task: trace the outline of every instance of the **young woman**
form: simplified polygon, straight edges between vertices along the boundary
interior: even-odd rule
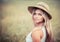
[[[52,17],[49,12],[49,8],[47,4],[43,2],[38,3],[36,6],[30,6],[28,7],[28,11],[31,13],[33,22],[34,22],[34,27],[32,31],[28,34],[26,38],[26,42],[54,42],[51,30],[50,27],[51,29],[50,19],[51,21]]]

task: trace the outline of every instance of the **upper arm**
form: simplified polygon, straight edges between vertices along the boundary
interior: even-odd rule
[[[36,30],[32,32],[32,38],[33,42],[40,42],[41,40],[42,35],[41,37],[42,33],[40,30]]]

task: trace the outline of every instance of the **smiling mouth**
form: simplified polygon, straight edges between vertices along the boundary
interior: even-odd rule
[[[44,18],[43,21],[37,22],[37,24],[40,24],[45,22]]]

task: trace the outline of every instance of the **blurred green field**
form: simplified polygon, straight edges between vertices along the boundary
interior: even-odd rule
[[[42,0],[39,0],[15,0],[9,1],[7,0],[3,2],[2,7],[2,16],[1,21],[2,25],[1,23],[2,28],[1,41],[2,42],[25,42],[26,35],[32,30],[33,26],[33,22],[31,16],[32,15],[28,12],[27,7],[31,5],[36,5],[34,4]],[[51,21],[52,25],[52,30],[54,35],[55,41],[56,42],[60,42],[60,18],[59,20],[60,16],[60,4],[59,6],[60,2],[59,4],[60,0],[43,0],[42,1],[48,3],[49,7],[50,5],[51,14],[53,18]]]

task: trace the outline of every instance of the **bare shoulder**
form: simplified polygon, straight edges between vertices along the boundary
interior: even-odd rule
[[[34,28],[32,32],[32,38],[35,39],[41,39],[43,35],[43,34],[42,30],[38,28]]]

